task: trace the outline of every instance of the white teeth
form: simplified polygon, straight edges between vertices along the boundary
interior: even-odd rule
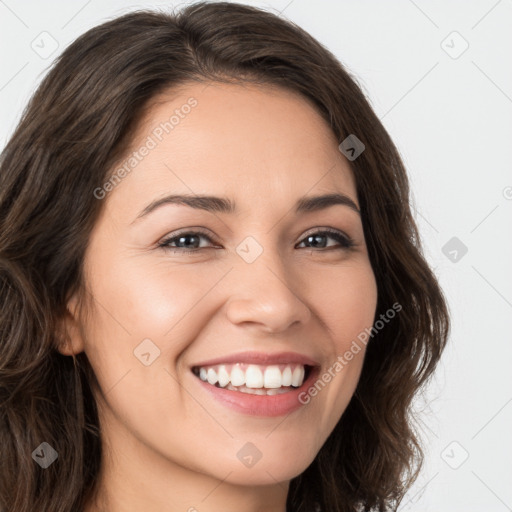
[[[303,381],[304,375],[304,367],[302,366],[297,366],[293,372],[292,379],[292,385],[296,387],[301,385]]]
[[[287,388],[291,386],[297,388],[303,384],[305,375],[305,367],[299,364],[293,363],[286,364],[262,365],[239,363],[233,364],[222,364],[209,367],[201,367],[196,370],[200,379],[210,384],[229,389],[234,388],[239,391],[252,393],[252,390],[277,390]],[[264,393],[272,395],[276,393]],[[257,392],[252,394],[262,394]]]
[[[216,372],[211,368],[209,368],[207,372],[207,379],[209,383],[209,384],[214,385],[217,381],[218,380]]]
[[[255,365],[249,365],[246,371],[246,387],[251,388],[263,388],[263,375],[259,367]]]
[[[282,379],[281,372],[278,366],[270,366],[265,369],[264,376],[264,388],[280,388],[282,385]]]
[[[241,386],[245,384],[245,373],[239,366],[235,365],[232,369],[231,374],[231,384],[234,386]]]
[[[290,386],[292,383],[292,372],[291,368],[287,366],[282,373],[282,378],[281,382],[282,386]]]
[[[226,369],[224,365],[221,365],[218,370],[217,375],[218,373],[218,380],[219,384],[221,387],[225,387],[230,381],[230,376]]]

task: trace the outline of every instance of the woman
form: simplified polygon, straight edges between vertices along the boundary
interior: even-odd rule
[[[2,465],[0,483],[0,506],[7,511],[240,511],[394,511],[421,468],[421,447],[411,425],[410,402],[432,375],[446,342],[449,326],[447,307],[436,278],[425,261],[409,205],[408,180],[399,153],[355,81],[330,52],[297,26],[268,12],[239,4],[216,2],[194,4],[175,14],[136,11],[89,30],[63,52],[33,97],[2,155],[0,172],[1,414]]]

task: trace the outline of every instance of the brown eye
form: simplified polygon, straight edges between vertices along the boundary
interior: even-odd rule
[[[185,231],[167,238],[160,242],[158,246],[174,253],[196,253],[204,249],[211,249],[211,245],[207,247],[200,247],[200,242],[201,238],[205,239],[213,244],[212,238],[202,231]],[[355,245],[352,239],[341,232],[336,230],[323,230],[311,233],[300,243],[311,244],[311,248],[324,249],[350,249]],[[337,245],[329,247],[321,240],[330,239],[337,241]]]
[[[201,238],[208,240],[209,242],[213,242],[211,238],[205,233],[201,231],[187,231],[165,239],[157,246],[170,250],[175,253],[193,253],[209,247],[198,247]],[[175,244],[177,245],[170,245]]]
[[[346,249],[350,249],[355,245],[352,239],[341,232],[333,230],[322,230],[310,234],[300,243],[305,243],[312,244],[314,248],[326,248],[324,243],[322,243],[322,239],[326,239],[330,238],[336,240],[341,248]]]

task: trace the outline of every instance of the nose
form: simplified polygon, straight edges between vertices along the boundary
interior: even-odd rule
[[[242,260],[236,262],[235,267],[231,273],[231,278],[235,283],[231,289],[231,295],[227,304],[227,317],[234,324],[255,324],[267,334],[276,334],[301,324],[306,324],[310,317],[311,311],[300,295],[297,285],[300,281],[300,269],[287,269],[277,251],[265,250],[261,256],[254,262],[248,263]]]

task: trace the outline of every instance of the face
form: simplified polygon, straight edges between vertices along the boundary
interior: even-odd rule
[[[328,125],[305,99],[289,91],[266,86],[213,84],[194,84],[157,98],[139,127],[129,155],[113,171],[127,165],[120,181],[104,186],[103,209],[91,235],[84,262],[85,280],[92,299],[92,311],[85,321],[76,314],[70,328],[72,343],[69,350],[86,352],[101,387],[97,397],[103,434],[119,454],[128,443],[138,455],[150,452],[164,468],[177,468],[222,479],[241,485],[261,485],[289,480],[306,469],[338,422],[355,390],[364,358],[364,345],[348,359],[344,356],[362,331],[372,325],[377,301],[376,281],[367,254],[354,177]],[[196,198],[195,206],[164,199],[173,194]],[[336,201],[307,201],[326,194],[338,194]],[[197,196],[216,196],[224,200],[198,200]],[[73,311],[74,297],[68,307]]]

